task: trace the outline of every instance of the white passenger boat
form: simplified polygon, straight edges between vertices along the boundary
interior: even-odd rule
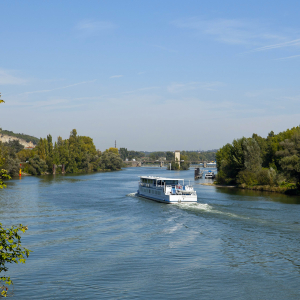
[[[205,175],[205,179],[215,179],[215,175],[214,172],[213,172],[209,170]]]
[[[191,185],[184,185],[184,179],[177,179],[160,177],[144,176],[140,177],[139,187],[137,192],[138,196],[150,199],[156,201],[166,203],[176,203],[197,202],[197,196],[196,192]]]

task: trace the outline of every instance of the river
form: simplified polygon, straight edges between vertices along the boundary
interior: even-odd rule
[[[262,192],[220,188],[200,185],[205,179],[194,181],[193,170],[176,172],[158,168],[128,168],[118,172],[78,175],[27,177],[10,181],[6,189],[0,191],[0,222],[6,226],[21,223],[30,229],[22,236],[22,244],[33,251],[25,264],[10,265],[7,274],[15,282],[10,294],[11,299],[199,299],[300,299],[300,199],[279,194]],[[135,196],[139,175],[165,176],[190,180],[197,192],[199,203],[168,205],[144,199]]]

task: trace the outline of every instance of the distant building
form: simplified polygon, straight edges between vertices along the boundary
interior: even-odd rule
[[[180,150],[176,150],[175,153],[175,163],[176,161],[179,165],[180,168]]]

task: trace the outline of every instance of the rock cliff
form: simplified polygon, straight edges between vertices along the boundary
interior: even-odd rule
[[[31,142],[26,142],[25,140],[15,137],[4,134],[1,134],[0,132],[0,141],[4,143],[15,140],[18,140],[20,143],[21,144],[26,148],[33,148],[36,146],[30,141]]]

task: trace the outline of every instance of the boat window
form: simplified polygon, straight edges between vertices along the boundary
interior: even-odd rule
[[[165,183],[166,181],[166,185],[177,185],[178,184],[178,180],[166,180]]]

